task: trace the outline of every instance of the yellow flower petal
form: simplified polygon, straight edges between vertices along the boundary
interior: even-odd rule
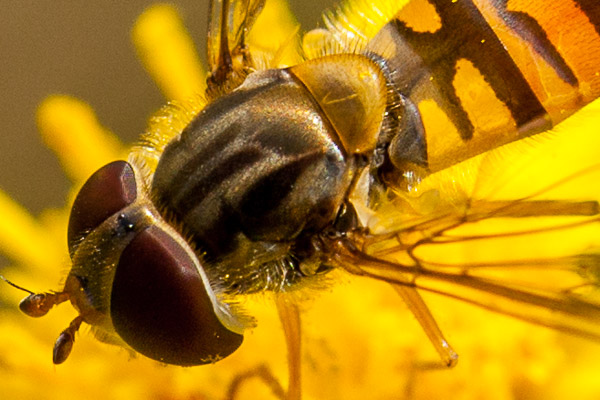
[[[138,19],[132,31],[132,39],[142,63],[168,100],[183,100],[196,94],[204,92],[206,87],[206,74],[198,57],[195,47],[174,7],[164,4],[158,4],[147,9]]]
[[[268,0],[262,12],[256,21],[254,26],[250,32],[248,39],[249,46],[253,55],[258,52],[272,55],[273,59],[268,66],[273,67],[280,67],[294,65],[302,60],[298,53],[299,45],[299,37],[297,34],[299,30],[299,25],[288,6],[287,1],[281,0]]]
[[[25,209],[13,200],[4,192],[0,191],[0,252],[11,258],[16,263],[26,267],[31,265],[51,268],[55,268],[62,261],[63,253],[57,248],[56,243],[51,236],[49,237],[43,226]]]
[[[100,125],[92,109],[86,104],[69,96],[51,96],[40,105],[37,115],[37,122],[42,137],[47,146],[55,152],[69,178],[75,182],[83,181],[101,166],[122,156],[124,149],[116,137]]]

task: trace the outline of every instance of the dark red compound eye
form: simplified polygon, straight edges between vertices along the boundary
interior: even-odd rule
[[[202,279],[193,261],[181,246],[169,235],[157,226],[151,226],[135,236],[122,253],[114,278],[111,297],[111,316],[114,328],[121,338],[136,351],[148,357],[165,363],[188,366],[213,362],[230,354],[242,344],[243,336],[227,329],[216,316],[211,299],[208,295]]]
[[[71,210],[68,228],[68,238],[69,248],[72,256],[78,242],[87,234],[98,226],[109,217],[135,201],[137,194],[137,188],[133,169],[130,164],[125,161],[116,161],[102,167],[89,178],[78,193]]]

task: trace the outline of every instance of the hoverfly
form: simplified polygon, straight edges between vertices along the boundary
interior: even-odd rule
[[[241,345],[243,330],[253,323],[236,308],[236,297],[263,291],[284,292],[307,286],[335,268],[391,284],[407,303],[447,365],[457,360],[418,291],[441,293],[503,313],[585,337],[600,340],[600,304],[582,293],[597,285],[597,263],[598,193],[591,188],[586,198],[571,199],[563,193],[578,180],[598,173],[597,160],[583,160],[579,172],[562,176],[560,168],[548,183],[544,175],[518,198],[495,187],[491,178],[481,185],[477,174],[491,174],[497,165],[496,155],[480,155],[512,141],[546,131],[597,97],[600,92],[600,6],[588,0],[562,0],[543,7],[527,1],[519,10],[500,0],[414,0],[408,3],[355,4],[366,15],[379,15],[382,22],[375,33],[345,23],[345,11],[326,17],[326,28],[304,36],[305,61],[287,68],[263,69],[245,39],[265,3],[261,0],[212,2],[209,36],[209,102],[182,131],[167,139],[149,131],[128,158],[101,167],[84,185],[72,206],[68,242],[73,265],[62,291],[29,295],[20,307],[31,316],[43,315],[55,305],[69,300],[80,314],[55,342],[54,363],[65,362],[81,323],[91,324],[100,340],[116,343],[159,361],[179,365],[207,364],[228,356]],[[539,253],[515,248],[498,263],[474,255],[471,263],[453,262],[453,244],[539,235],[569,235],[579,228],[591,230],[587,243]],[[448,170],[461,161],[472,163],[473,175],[462,182],[443,179]],[[429,247],[445,251],[444,263],[427,257]],[[483,233],[471,233],[471,227],[485,225]],[[523,272],[538,271],[533,281]],[[495,226],[510,219],[509,229]],[[562,23],[565,14],[574,22]]]

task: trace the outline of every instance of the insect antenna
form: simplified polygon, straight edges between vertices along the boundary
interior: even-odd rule
[[[19,307],[22,312],[31,317],[41,317],[47,314],[50,309],[54,306],[69,300],[69,294],[64,292],[48,292],[36,293],[20,286],[12,282],[0,274],[0,278],[10,285],[17,289],[27,292],[29,295],[20,302]]]
[[[1,279],[11,286],[19,290],[29,293],[29,295],[22,300],[19,305],[20,310],[27,315],[35,318],[44,316],[55,306],[64,302],[70,299],[70,295],[65,292],[48,292],[36,293],[12,282],[0,274]],[[55,343],[53,351],[53,364],[61,364],[67,359],[73,347],[75,335],[84,319],[81,315],[74,319],[66,329],[62,331]]]
[[[6,278],[2,275],[0,275],[0,279],[1,279],[11,286],[19,290],[26,292],[30,294],[34,294],[35,293],[31,291],[14,283]]]

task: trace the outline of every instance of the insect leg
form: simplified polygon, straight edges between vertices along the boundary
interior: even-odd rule
[[[279,381],[266,365],[260,365],[250,370],[236,376],[231,383],[227,392],[226,399],[231,400],[235,399],[243,383],[252,378],[258,378],[268,387],[276,397],[282,400],[301,400],[301,328],[300,313],[296,305],[280,297],[276,297],[276,302],[278,313],[284,333],[286,342],[288,363],[288,370],[289,378],[287,392],[282,386]]]
[[[438,353],[439,353],[443,363],[448,367],[454,367],[458,361],[458,355],[447,342],[435,320],[422,298],[415,288],[410,287],[397,284],[391,284],[407,305],[410,310],[414,315]]]
[[[370,276],[363,268],[361,264],[368,265],[370,264],[382,267],[389,272],[388,267],[392,266],[398,273],[395,279],[383,279],[392,285],[397,292],[403,299],[422,327],[446,366],[451,367],[455,366],[458,361],[458,355],[452,348],[444,337],[440,329],[425,303],[416,289],[412,286],[409,271],[402,271],[401,265],[386,265],[376,258],[370,256],[362,252],[350,241],[346,239],[329,241],[327,245],[330,249],[335,249],[334,259],[338,262],[341,267],[352,274],[362,276]]]
[[[288,361],[288,366],[289,380],[286,400],[301,400],[301,334],[300,313],[296,305],[281,298],[277,297],[276,301],[280,320],[284,331],[286,342]]]
[[[225,399],[226,400],[235,400],[243,383],[252,378],[256,377],[263,381],[271,390],[275,397],[280,399],[285,400],[285,391],[277,379],[266,365],[262,364],[244,373],[236,375],[229,386]]]
[[[83,320],[83,316],[79,315],[81,316],[76,317],[65,330],[63,330],[56,341],[53,352],[53,363],[56,365],[63,363],[68,357],[72,349],[75,339],[75,334],[79,329]]]

